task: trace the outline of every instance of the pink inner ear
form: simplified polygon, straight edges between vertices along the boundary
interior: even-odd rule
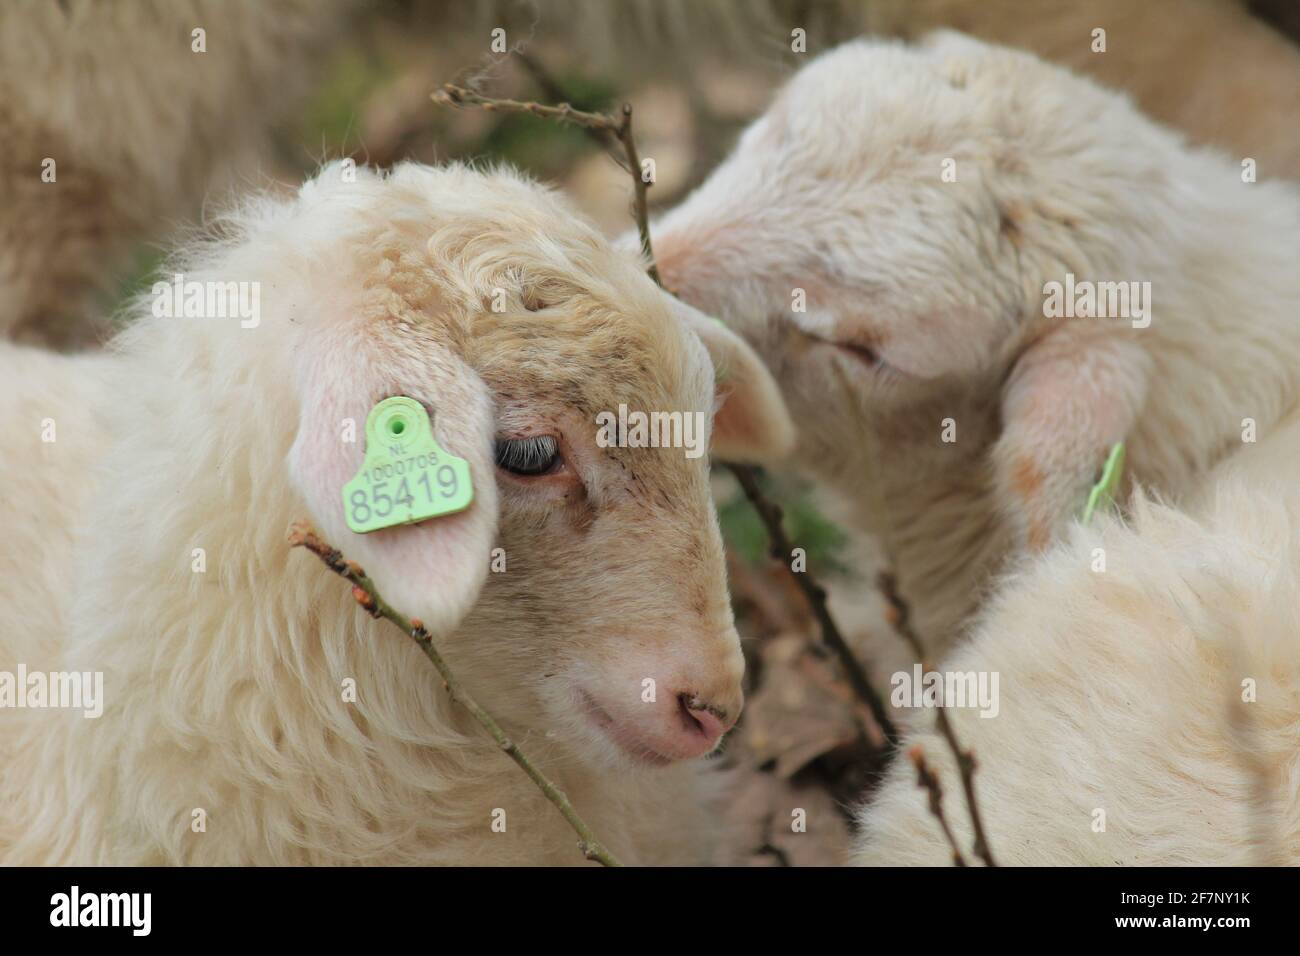
[[[790,451],[794,443],[794,428],[774,380],[757,354],[737,335],[719,321],[669,295],[672,310],[705,346],[715,370],[715,391],[711,447],[713,457],[740,462],[761,462],[779,459]]]
[[[409,350],[382,350],[369,336],[382,334],[382,330],[340,333],[315,333],[314,341],[302,350],[296,378],[302,407],[300,427],[290,455],[290,473],[305,499],[312,521],[335,547],[365,568],[389,602],[409,616],[421,618],[434,634],[452,630],[474,603],[485,578],[497,524],[497,493],[492,462],[493,410],[488,390],[476,374],[441,344],[422,342],[416,356]],[[475,499],[465,512],[359,535],[347,528],[341,491],[364,461],[365,423],[371,407],[383,398],[400,394],[412,397],[433,409],[434,431],[441,448],[468,461]],[[356,442],[343,441],[346,418],[356,423]]]
[[[761,409],[739,397],[729,383],[721,386],[715,397],[711,448],[717,457],[737,461],[780,456],[780,450],[764,452],[770,445],[780,449],[781,436],[772,432],[779,427],[765,421]]]
[[[756,354],[734,334],[718,328],[710,352],[722,372],[714,414],[712,447],[715,457],[741,462],[770,462],[782,458],[792,450],[796,440],[795,429],[775,381]]]
[[[1046,337],[1024,354],[1010,381],[1003,402],[1004,428],[993,453],[1004,507],[1024,526],[1025,543],[1034,550],[1047,546],[1056,530],[1076,516],[1096,471],[1113,444],[1126,438],[1145,399],[1150,359],[1138,346],[1121,339],[1064,330]]]

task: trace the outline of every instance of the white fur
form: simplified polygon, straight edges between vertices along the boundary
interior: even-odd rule
[[[940,670],[1000,673],[1001,713],[987,720],[968,708],[948,711],[960,738],[977,755],[977,794],[991,845],[999,863],[1025,865],[1252,865],[1300,863],[1300,753],[1296,746],[1300,699],[1300,427],[1294,423],[1266,443],[1243,452],[1215,470],[1184,511],[1138,499],[1131,527],[1109,520],[1074,532],[1069,540],[1018,573],[983,613],[970,643],[942,663]],[[952,858],[908,761],[900,759],[859,817],[862,829],[851,858],[862,865],[944,865]],[[919,746],[942,777],[946,816],[970,858],[971,830],[953,761],[928,712],[918,712],[901,747]],[[1241,703],[1246,679],[1256,682],[1257,702]],[[1095,548],[1105,548],[1106,572],[1094,572]],[[1104,810],[1104,833],[1093,828]]]
[[[766,433],[789,430],[756,355],[719,326],[706,347],[688,328],[710,321],[662,295],[633,258],[616,254],[554,195],[509,173],[403,166],[385,178],[362,168],[352,184],[330,165],[292,201],[252,200],[217,222],[217,236],[175,261],[188,278],[261,282],[262,320],[156,318],[143,298],[133,323],[104,355],[68,360],[10,346],[0,349],[6,430],[14,446],[2,462],[0,668],[103,671],[106,701],[99,720],[60,710],[0,710],[0,861],[36,863],[581,863],[572,832],[530,781],[447,696],[427,661],[404,635],[358,610],[346,585],[309,554],[286,547],[289,524],[308,517],[363,566],[397,607],[428,622],[459,678],[561,786],[603,841],[629,862],[705,862],[719,833],[707,806],[713,778],[689,762],[648,769],[581,713],[578,693],[585,690],[647,747],[672,738],[678,693],[697,696],[734,721],[743,665],[727,599],[721,544],[708,495],[707,463],[674,449],[595,449],[593,410],[631,405],[711,410],[716,401],[710,358],[736,371],[715,430],[725,435],[729,414]],[[466,513],[358,537],[342,526],[339,490],[361,462],[362,442],[343,444],[340,429],[389,394],[409,394],[432,409],[439,443],[469,461],[477,499]],[[494,473],[492,437],[530,430],[562,435],[567,471],[534,483]],[[507,573],[486,573],[494,544],[505,548]],[[643,703],[643,677],[657,678],[661,704]],[[54,444],[39,441],[44,418],[58,422]],[[206,550],[207,572],[193,572],[193,548]],[[342,681],[355,679],[357,702],[343,701]],[[495,810],[505,811],[506,833],[491,831]],[[206,813],[206,833],[191,828],[198,809]]]

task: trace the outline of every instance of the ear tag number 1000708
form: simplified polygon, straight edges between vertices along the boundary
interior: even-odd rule
[[[374,406],[367,417],[365,458],[362,468],[344,487],[342,494],[347,524],[354,533],[366,533],[393,526],[418,522],[464,510],[472,503],[473,493],[468,462],[443,450],[436,442],[428,415],[420,403],[403,395],[385,399]]]

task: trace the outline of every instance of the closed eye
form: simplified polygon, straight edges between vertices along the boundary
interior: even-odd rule
[[[497,467],[514,475],[525,477],[536,477],[553,474],[561,469],[564,463],[556,437],[546,435],[511,439],[497,438],[495,448],[495,460]]]
[[[882,369],[887,365],[877,351],[871,347],[847,341],[838,343],[840,348],[854,355],[866,364],[878,370]]]
[[[878,373],[891,373],[895,371],[894,367],[884,360],[875,348],[863,342],[851,339],[837,340],[810,333],[804,331],[805,336],[816,341],[836,348]]]

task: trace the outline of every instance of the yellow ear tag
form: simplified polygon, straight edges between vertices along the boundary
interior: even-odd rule
[[[365,458],[361,470],[344,486],[342,496],[347,524],[354,533],[365,533],[397,525],[414,523],[464,510],[472,503],[473,493],[468,462],[441,449],[434,437],[428,415],[420,403],[403,395],[383,400],[373,407],[367,418]]]
[[[1081,518],[1081,524],[1088,524],[1095,510],[1112,504],[1122,475],[1125,459],[1124,443],[1120,442],[1113,446],[1103,467],[1101,476],[1091,489]]]

